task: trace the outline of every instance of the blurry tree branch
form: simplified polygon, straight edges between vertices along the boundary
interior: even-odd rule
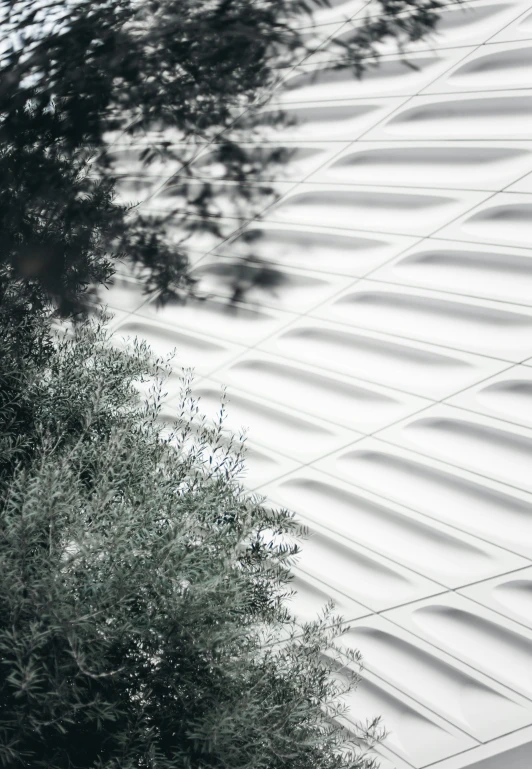
[[[223,237],[221,198],[229,199],[233,218],[244,222],[256,217],[273,191],[268,181],[289,157],[288,150],[272,143],[258,147],[265,123],[264,109],[281,77],[310,56],[318,46],[312,33],[313,11],[330,3],[326,0],[150,0],[0,0],[0,192],[1,282],[22,281],[33,301],[54,306],[65,316],[84,312],[98,285],[109,281],[117,260],[125,259],[143,269],[146,289],[163,300],[194,288],[189,266],[190,235],[199,231]],[[333,68],[351,68],[357,78],[378,60],[379,44],[392,38],[400,52],[407,51],[408,43],[432,33],[445,0],[376,0],[372,16],[359,15],[341,28],[341,33],[318,45],[331,55]],[[119,195],[125,180],[116,159],[126,151],[132,159],[130,174],[144,182],[172,177],[149,207]],[[278,109],[267,109],[269,125],[282,126],[290,119]],[[198,157],[208,144],[210,166],[219,168],[214,179]],[[164,196],[176,205],[158,205]]]

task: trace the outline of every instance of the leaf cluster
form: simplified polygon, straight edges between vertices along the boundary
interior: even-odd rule
[[[4,245],[0,262],[9,279],[28,282],[66,316],[85,310],[91,299],[90,288],[109,280],[115,260],[125,258],[145,270],[147,291],[159,294],[162,300],[194,289],[188,266],[189,237],[198,230],[223,237],[221,199],[228,198],[233,216],[243,222],[259,214],[273,194],[268,181],[289,156],[288,149],[271,145],[257,146],[274,86],[294,67],[311,56],[317,45],[311,32],[315,7],[330,5],[328,0],[150,0],[0,0],[0,21],[3,43],[0,53],[0,236]],[[346,23],[338,35],[320,43],[321,53],[330,52],[336,67],[349,67],[358,76],[375,63],[381,42],[395,40],[400,49],[432,32],[444,0],[378,0],[374,9],[377,15]],[[157,169],[159,184],[172,175],[169,185],[149,205],[139,206],[138,198],[116,197],[123,182],[118,160],[126,154],[132,160],[130,175],[136,172],[141,182]],[[268,109],[268,122],[281,126],[287,118],[280,110]]]
[[[200,417],[185,376],[182,400],[170,432],[159,421],[168,361],[153,359],[143,343],[122,350],[112,346],[102,328],[85,322],[63,337],[50,337],[39,358],[32,349],[20,352],[17,372],[2,368],[0,382],[2,429],[14,439],[0,446],[0,766],[57,769],[209,769],[370,769],[375,765],[365,748],[376,736],[347,722],[344,699],[357,684],[359,655],[339,648],[335,639],[345,629],[330,607],[314,622],[298,626],[286,603],[301,530],[290,512],[266,508],[261,499],[245,494],[239,482],[243,446],[224,439],[223,409],[213,425]],[[18,412],[4,398],[18,390],[24,407]],[[139,396],[139,385],[148,391],[145,399]]]

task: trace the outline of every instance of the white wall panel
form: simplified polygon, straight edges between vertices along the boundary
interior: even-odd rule
[[[200,288],[209,298],[158,308],[130,275],[120,275],[105,298],[115,314],[117,336],[143,336],[161,353],[177,348],[176,366],[196,366],[196,391],[208,413],[216,412],[221,385],[229,387],[229,429],[248,428],[249,450],[246,484],[296,512],[312,531],[296,571],[294,611],[309,620],[330,597],[353,627],[345,640],[363,651],[366,680],[352,698],[351,722],[381,714],[390,734],[380,750],[383,769],[524,769],[532,766],[532,107],[532,6],[530,0],[473,0],[444,8],[436,34],[411,46],[416,69],[405,68],[391,42],[381,45],[382,62],[361,81],[330,69],[331,55],[318,51],[285,77],[274,97],[300,125],[279,130],[266,126],[262,142],[294,148],[293,159],[274,182],[281,200],[265,207],[261,221],[245,221],[220,190],[222,237],[194,235],[193,258]],[[143,210],[169,210],[179,197],[171,166],[150,168],[149,175],[134,167],[129,146],[117,145],[125,199],[145,199]],[[228,307],[233,271],[244,253],[241,228],[262,233],[253,253],[277,269],[283,281],[269,291],[251,290],[244,301]],[[375,2],[334,0],[332,8],[317,11],[318,27],[307,32],[316,45],[333,33],[348,33],[343,19],[379,13]],[[208,163],[211,148],[197,145],[198,164],[209,179],[220,173]],[[178,393],[178,376],[171,378],[163,419],[170,422]]]

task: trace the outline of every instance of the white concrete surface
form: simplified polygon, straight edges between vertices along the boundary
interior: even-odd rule
[[[210,300],[156,311],[134,282],[120,279],[108,296],[118,334],[142,334],[161,352],[177,345],[180,364],[196,366],[198,391],[206,409],[215,410],[221,383],[229,385],[231,424],[248,426],[250,446],[248,485],[296,511],[314,531],[300,563],[298,612],[308,617],[331,595],[353,627],[350,639],[363,652],[368,673],[353,702],[353,717],[382,714],[390,735],[381,750],[383,769],[530,769],[532,762],[532,0],[474,0],[445,10],[437,37],[415,47],[416,71],[403,66],[391,48],[380,68],[360,83],[327,71],[323,56],[289,79],[277,98],[302,118],[300,126],[270,138],[300,148],[279,187],[283,198],[263,214],[261,251],[286,277],[276,294],[250,293],[247,303],[226,311],[223,274],[239,254],[238,237],[220,244],[198,240],[197,253],[203,288],[219,295]],[[364,2],[349,0],[319,14],[324,33],[338,29],[342,13],[364,15]],[[238,221],[226,219],[226,234],[237,231]],[[164,209],[162,191],[150,204]],[[316,67],[323,69],[314,81],[306,71]]]

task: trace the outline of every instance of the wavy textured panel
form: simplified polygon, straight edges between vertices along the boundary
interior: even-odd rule
[[[532,428],[532,372],[528,366],[516,366],[510,370],[490,379],[488,383],[482,383],[450,399],[450,403],[490,416],[505,420],[520,425]]]
[[[434,713],[398,694],[378,679],[367,672],[353,695],[345,699],[350,708],[347,720],[357,723],[380,714],[390,731],[385,745],[411,765],[419,769],[428,764],[472,747],[476,744],[475,740],[446,721],[435,716]]]
[[[497,355],[501,358],[522,360],[532,354],[532,315],[516,312],[512,306],[452,300],[440,295],[397,291],[367,283],[363,283],[334,302],[323,314],[327,318],[340,320],[358,326],[365,326],[374,330],[472,351],[478,353]]]
[[[391,503],[384,503],[371,497],[353,493],[350,489],[329,482],[321,477],[300,477],[296,476],[279,484],[272,492],[274,498],[303,516],[348,539],[359,543],[378,553],[396,561],[449,587],[483,579],[506,568],[523,565],[524,559],[514,558],[509,561],[504,552],[459,535],[456,531],[440,526],[436,527],[427,520]],[[323,510],[327,510],[327,518],[323,519]]]
[[[370,432],[422,407],[427,401],[420,398],[339,376],[324,375],[309,367],[291,365],[281,358],[258,356],[254,354],[219,372],[216,377],[229,384],[238,384],[250,392],[265,398],[275,391],[277,402],[307,413],[319,413],[321,417],[337,424],[363,432]]]
[[[290,162],[283,164],[281,168],[276,165],[271,171],[271,178],[275,180],[284,181],[292,179],[296,181],[310,173],[322,164],[333,152],[337,151],[337,145],[326,142],[321,142],[304,146],[286,143],[275,148],[278,152],[283,150],[289,153]],[[219,145],[213,144],[212,148],[208,147],[201,153],[192,165],[200,174],[203,178],[235,180],[230,170],[225,164],[215,162],[217,153],[220,149]],[[270,144],[257,144],[255,150],[250,152],[251,157],[258,162],[275,147]]]
[[[238,302],[228,305],[227,301],[214,298],[203,300],[189,297],[185,302],[170,300],[163,308],[157,307],[156,299],[139,309],[139,314],[179,329],[184,328],[203,334],[248,345],[253,343],[285,324],[290,317],[273,310],[248,306]]]
[[[353,78],[351,71],[322,67],[317,67],[313,64],[305,64],[283,82],[282,102],[294,103],[298,101],[305,101],[325,99],[358,98],[365,96],[393,95],[416,92],[440,73],[441,70],[449,67],[464,53],[452,49],[441,56],[428,54],[412,55],[410,61],[415,66],[409,66],[403,58],[384,58],[378,68],[369,68],[363,80],[359,81]]]
[[[170,328],[162,324],[151,323],[138,316],[133,315],[120,324],[116,332],[118,339],[124,339],[136,337],[146,339],[156,354],[168,354],[175,350],[178,354],[178,365],[195,367],[200,374],[206,368],[210,369],[214,362],[222,363],[228,358],[234,355],[238,348],[225,342],[221,343],[215,342],[210,339],[187,333],[175,328]]]
[[[380,441],[363,441],[352,449],[324,460],[320,465],[326,470],[334,473],[354,483],[389,498],[424,514],[495,543],[499,543],[508,549],[532,559],[532,498],[514,495],[511,489],[483,485],[482,479],[468,474],[458,474],[449,466],[428,462],[416,454],[399,450]]]
[[[514,696],[511,691],[494,686],[493,682],[478,675],[449,656],[440,653],[428,644],[420,644],[415,635],[399,631],[396,625],[375,616],[354,623],[344,642],[360,649],[364,657],[364,664],[381,678],[405,691],[422,704],[435,708],[439,714],[457,723],[468,733],[481,740],[487,740],[530,723],[530,707],[524,699]]]
[[[333,451],[339,446],[353,441],[360,437],[358,434],[302,414],[296,414],[289,410],[282,410],[269,402],[260,401],[255,397],[251,397],[233,390],[226,428],[233,432],[239,432],[242,427],[249,431],[251,443],[255,442],[280,451],[291,458],[306,462],[328,450]],[[195,390],[195,396],[201,398],[201,406],[211,414],[215,414],[220,401],[221,391],[220,387],[209,387],[206,379]]]
[[[295,576],[289,587],[294,591],[294,595],[290,600],[290,608],[302,623],[316,621],[317,611],[321,611],[332,599],[335,605],[334,614],[338,614],[344,617],[349,617],[353,619],[367,615],[370,610],[362,605],[333,589],[330,585],[299,571],[295,571]]]
[[[247,230],[255,239],[253,243],[253,252],[256,257],[263,258],[279,263],[314,271],[344,274],[350,276],[361,276],[374,269],[394,255],[396,251],[409,245],[414,239],[391,236],[350,233],[343,231],[320,230],[311,226],[300,227],[280,226],[265,223],[262,227],[251,227]],[[249,247],[238,237],[218,250],[222,253],[237,256],[242,252],[246,253]]]
[[[532,295],[532,255],[521,250],[468,245],[440,240],[432,240],[429,244],[423,243],[395,261],[375,273],[375,277],[383,281],[443,290],[453,293],[499,300],[511,303],[528,304]]]
[[[444,397],[446,392],[459,390],[478,379],[479,371],[476,367],[499,371],[504,366],[462,355],[457,351],[418,345],[389,337],[354,332],[341,327],[323,323],[311,325],[305,322],[264,344],[265,349],[324,368],[354,376],[362,376],[367,379],[428,397]]]
[[[311,276],[305,271],[279,266],[274,269],[272,285],[269,289],[261,284],[264,273],[264,265],[260,263],[243,263],[241,259],[231,259],[218,255],[212,259],[204,260],[193,273],[193,277],[201,282],[202,291],[208,295],[212,292],[224,297],[233,297],[236,284],[248,282],[250,286],[246,293],[246,302],[266,306],[273,306],[285,309],[291,312],[304,312],[329,297],[334,290],[338,290],[351,283],[350,279],[331,275]]]
[[[532,463],[532,432],[521,430],[517,432],[505,424],[491,419],[480,420],[460,410],[436,407],[429,410],[430,415],[415,419],[400,428],[391,428],[383,433],[383,437],[412,449],[486,476],[525,490],[532,490],[532,477],[530,470]]]
[[[459,226],[465,236],[478,242],[499,243],[503,245],[516,246],[526,248],[530,246],[532,234],[532,195],[503,194],[496,196],[487,204],[478,211],[464,219]]]
[[[305,543],[299,563],[301,571],[322,582],[329,585],[340,593],[375,611],[380,611],[439,592],[440,586],[428,579],[414,573],[393,562],[340,537],[323,533],[315,528],[309,527],[310,536]]]
[[[459,3],[453,4],[442,12],[437,29],[438,48],[454,44],[481,44],[490,39],[515,19],[523,7],[523,3],[515,2],[495,2],[471,2],[466,5]]]
[[[319,186],[300,184],[295,193],[287,195],[273,211],[266,216],[270,220],[302,224],[319,222],[332,227],[343,227],[418,235],[427,234],[475,203],[480,202],[486,197],[481,193],[444,194],[409,189],[394,191],[378,188],[369,188],[353,190],[343,187]],[[470,198],[468,205],[463,198]]]
[[[436,34],[413,45],[410,56],[417,69],[406,68],[390,40],[381,46],[382,63],[359,82],[331,68],[330,56],[318,50],[280,83],[274,98],[299,124],[278,129],[265,108],[257,155],[267,146],[285,146],[296,151],[276,182],[280,200],[247,225],[220,185],[221,237],[195,233],[190,243],[199,289],[208,299],[158,308],[129,274],[120,275],[107,297],[118,336],[144,335],[160,354],[177,347],[177,366],[194,365],[199,378],[195,391],[210,416],[217,412],[220,384],[229,386],[229,427],[250,427],[246,485],[295,510],[311,530],[295,575],[293,609],[301,621],[311,620],[330,598],[353,624],[346,641],[361,648],[366,664],[365,680],[351,700],[350,723],[381,714],[390,734],[379,750],[383,769],[528,769],[532,742],[532,98],[531,82],[532,0],[472,0],[443,7]],[[116,144],[123,196],[143,198],[143,211],[170,209],[181,195],[170,166],[139,169],[130,146]],[[333,0],[330,8],[317,7],[318,28],[306,30],[316,48],[330,34],[352,35],[341,20],[352,16],[356,27],[383,9],[374,0]],[[243,300],[228,306],[234,275],[249,283],[260,274],[263,259],[276,272],[269,288],[254,287]],[[193,145],[201,175],[216,180],[220,171],[212,161],[214,147]],[[171,422],[178,392],[178,376],[171,379],[162,422]],[[242,261],[251,235],[253,261]]]
[[[526,622],[530,622],[532,615],[532,580],[512,579],[496,587],[493,592],[495,601],[508,610],[514,615],[519,617]]]
[[[491,580],[483,581],[462,589],[461,594],[504,616],[509,618],[526,627],[532,629],[532,568],[525,568],[512,573],[499,576]]]
[[[475,90],[479,89],[528,87],[530,83],[530,69],[532,65],[532,52],[529,46],[519,46],[508,49],[503,45],[487,53],[481,52],[455,69],[445,82],[453,87]]]
[[[343,100],[327,102],[323,107],[314,102],[293,104],[282,108],[289,120],[295,122],[293,126],[280,128],[272,124],[271,117],[265,109],[262,121],[267,139],[277,141],[347,141],[352,140],[371,127],[382,117],[390,113],[397,104],[398,99],[382,100],[368,98],[360,101],[354,100],[347,101]]]
[[[499,189],[500,185],[510,183],[524,167],[532,167],[532,155],[526,147],[516,148],[508,145],[486,144],[479,146],[431,143],[427,146],[407,147],[398,143],[391,145],[370,144],[370,148],[365,147],[366,143],[360,142],[351,146],[323,170],[316,172],[315,178],[325,181],[362,184],[379,184],[401,186],[406,180],[409,184],[430,187]]]
[[[489,675],[496,673],[496,679],[529,699],[532,691],[532,670],[530,666],[532,651],[532,633],[516,623],[506,620],[502,616],[483,608],[478,604],[460,596],[452,596],[443,600],[425,601],[407,608],[391,611],[388,616],[437,647],[469,663],[473,668]]]
[[[382,128],[368,134],[369,138],[377,138],[380,132],[386,137],[393,136],[404,139],[507,139],[528,139],[532,125],[532,96],[527,92],[516,91],[507,95],[497,92],[491,97],[476,93],[451,99],[447,97],[419,97],[412,99],[409,106],[394,116]]]

